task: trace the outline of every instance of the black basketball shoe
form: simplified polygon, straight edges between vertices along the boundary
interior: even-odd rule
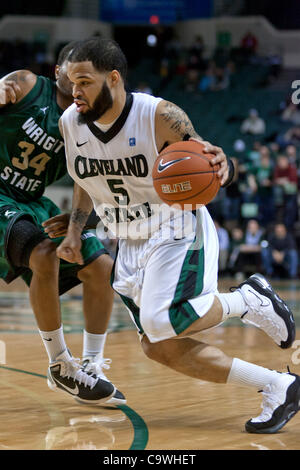
[[[104,373],[102,369],[109,369],[110,367],[111,359],[103,358],[98,355],[94,357],[91,356],[83,358],[82,363],[83,370],[87,373],[92,375],[93,377],[97,377],[105,381],[110,382]],[[115,388],[115,392],[113,396],[102,404],[111,406],[122,405],[126,405],[126,399],[122,392]]]
[[[261,391],[263,395],[262,412],[258,417],[250,419],[245,425],[246,431],[250,433],[269,434],[278,432],[300,409],[300,377],[297,375],[289,373],[283,373],[285,374],[280,374],[274,383],[269,384]]]
[[[67,393],[80,402],[91,404],[98,404],[104,402],[113,396],[115,392],[115,388],[113,384],[100,378],[92,376],[84,371],[78,360],[74,359],[66,349],[65,351],[58,356],[55,361],[49,365],[47,376],[47,381],[48,385],[51,390],[58,390]]]

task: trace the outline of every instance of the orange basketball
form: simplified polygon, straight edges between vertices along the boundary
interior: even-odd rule
[[[152,172],[153,184],[156,191],[162,201],[170,205],[179,204],[183,210],[185,205],[190,205],[185,209],[192,210],[196,209],[196,205],[205,205],[214,199],[220,188],[220,180],[217,175],[220,165],[211,166],[210,161],[215,155],[203,152],[203,143],[192,141],[182,141],[170,145],[163,150],[159,155],[154,164]]]

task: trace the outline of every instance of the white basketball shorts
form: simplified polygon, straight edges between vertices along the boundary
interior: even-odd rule
[[[218,259],[219,249],[218,239],[214,224],[206,208],[203,207],[191,214],[192,222],[190,232],[184,237],[180,239],[169,220],[170,235],[167,240],[162,234],[166,226],[161,227],[159,231],[147,240],[120,240],[112,278],[112,285],[114,289],[121,297],[128,309],[140,333],[145,333],[151,342],[156,342],[175,337],[184,331],[195,321],[206,314],[211,307],[217,290]]]

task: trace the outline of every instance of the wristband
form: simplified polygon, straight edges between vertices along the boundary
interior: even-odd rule
[[[235,168],[233,163],[232,160],[227,157],[227,161],[229,169],[228,177],[226,181],[221,187],[224,188],[230,185],[234,177],[235,173]]]

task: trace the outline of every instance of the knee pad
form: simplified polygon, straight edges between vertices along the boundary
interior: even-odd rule
[[[44,232],[36,225],[32,222],[27,219],[23,218],[18,220],[12,227],[10,232],[6,250],[8,259],[10,263],[14,266],[19,267],[29,267],[29,262],[30,256],[34,247],[47,238]]]

